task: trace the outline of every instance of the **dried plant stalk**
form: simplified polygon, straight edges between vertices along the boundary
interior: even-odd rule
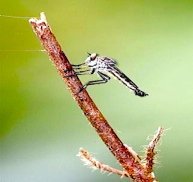
[[[160,139],[162,134],[163,134],[164,129],[161,127],[159,127],[156,133],[152,139],[147,147],[146,152],[145,163],[147,172],[149,173],[153,172],[154,159],[157,152],[156,153],[155,148],[158,143]]]
[[[81,147],[77,156],[79,156],[84,163],[86,165],[93,169],[98,169],[102,172],[107,172],[111,174],[111,173],[116,174],[122,177],[128,177],[128,174],[124,171],[119,170],[111,167],[111,166],[104,164],[100,162],[94,158],[92,156],[88,151],[82,148]]]
[[[136,160],[131,151],[127,149],[120,139],[118,137],[102,114],[88,94],[86,90],[84,90],[78,94],[77,94],[82,86],[83,86],[78,77],[76,76],[71,77],[67,77],[67,73],[63,70],[69,70],[68,74],[76,75],[69,61],[65,55],[50,28],[46,20],[45,14],[41,12],[40,19],[32,18],[29,21],[32,27],[34,32],[39,39],[42,45],[48,54],[51,60],[67,85],[73,97],[80,107],[90,123],[95,129],[97,133],[112,153],[126,172],[134,181],[139,182],[151,182],[155,181],[155,177],[145,169],[147,168],[139,161],[141,160]]]

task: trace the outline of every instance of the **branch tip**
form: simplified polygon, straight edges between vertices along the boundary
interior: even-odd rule
[[[116,174],[120,176],[122,177],[120,178],[127,177],[128,177],[128,173],[125,171],[123,171],[119,170],[107,165],[100,162],[93,157],[92,156],[88,151],[82,148],[80,148],[79,151],[80,152],[76,155],[82,160],[84,164],[94,170],[99,170],[103,173],[107,172],[109,175],[112,174]]]
[[[164,131],[165,130],[161,127],[159,127],[156,132],[152,139],[149,143],[146,149],[146,156],[144,162],[145,160],[145,166],[148,173],[152,173],[153,171],[153,165],[155,164],[154,160],[155,162],[155,156],[157,153],[157,151],[155,149],[158,144],[159,141]]]

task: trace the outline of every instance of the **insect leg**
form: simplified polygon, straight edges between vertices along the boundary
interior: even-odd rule
[[[80,90],[78,93],[79,93],[84,89],[85,89],[90,85],[103,84],[109,81],[110,79],[111,78],[107,75],[103,73],[99,72],[98,71],[98,75],[103,79],[97,80],[95,80],[87,82]]]
[[[79,75],[86,75],[90,74],[90,70],[81,70],[79,71],[75,71],[75,74],[71,74],[63,77],[71,77]]]
[[[86,65],[85,64],[87,63],[82,63],[80,64],[76,64],[78,65],[71,64],[72,68],[75,70],[79,70],[83,69]],[[72,70],[65,69],[62,71],[67,72]]]
[[[82,63],[80,64],[75,65],[73,63],[72,66],[73,68],[78,67],[79,67],[86,64],[87,63]]]

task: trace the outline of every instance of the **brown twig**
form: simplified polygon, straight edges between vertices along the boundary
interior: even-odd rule
[[[93,169],[98,169],[102,172],[107,172],[111,174],[111,173],[116,174],[122,177],[128,177],[128,174],[124,171],[119,170],[112,167],[108,165],[102,163],[97,160],[93,157],[92,156],[88,151],[82,148],[80,148],[79,153],[76,155],[81,158],[81,159],[84,163],[86,165]]]
[[[162,134],[163,134],[164,129],[161,127],[159,127],[156,133],[152,139],[147,147],[146,151],[146,155],[145,159],[146,171],[147,169],[148,173],[151,173],[153,171],[154,159],[157,152],[156,153],[155,148],[158,143],[160,139]]]
[[[48,54],[51,60],[67,85],[73,97],[76,101],[84,113],[88,120],[95,129],[97,133],[101,138],[106,145],[116,158],[120,164],[126,172],[134,181],[139,182],[151,182],[156,181],[153,173],[149,173],[144,165],[140,161],[135,158],[133,154],[122,142],[118,137],[102,114],[96,106],[88,94],[86,90],[84,90],[78,94],[77,94],[82,86],[83,86],[77,76],[69,77],[65,77],[69,74],[75,74],[70,63],[61,48],[50,28],[46,20],[45,14],[41,12],[40,19],[33,18],[29,20],[33,30],[39,39],[42,45]],[[70,70],[67,74],[64,70]]]

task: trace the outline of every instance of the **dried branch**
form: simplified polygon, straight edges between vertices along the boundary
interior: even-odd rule
[[[145,163],[147,172],[150,173],[153,171],[154,160],[155,156],[158,153],[155,150],[155,148],[159,141],[161,136],[163,133],[164,129],[161,127],[159,127],[156,133],[152,139],[147,147],[146,152]]]
[[[48,54],[51,60],[67,85],[73,97],[80,107],[90,123],[95,129],[97,133],[112,153],[126,172],[134,181],[139,182],[154,182],[156,181],[153,173],[149,173],[144,165],[140,160],[141,159],[136,160],[133,152],[126,147],[118,137],[102,114],[96,106],[88,94],[86,90],[84,90],[78,94],[77,94],[82,86],[83,86],[78,77],[76,76],[71,77],[67,77],[67,73],[68,74],[76,75],[70,63],[61,48],[50,28],[46,20],[45,14],[41,12],[40,19],[32,18],[29,21],[32,27],[34,32],[39,39],[42,45]],[[68,73],[64,71],[64,70],[68,70]]]
[[[88,151],[82,148],[81,147],[77,156],[81,158],[81,159],[84,163],[86,165],[93,169],[98,169],[102,172],[107,172],[111,174],[111,173],[116,174],[122,177],[128,177],[128,174],[124,171],[119,170],[112,167],[108,165],[104,164],[100,162],[94,158],[92,156]]]

